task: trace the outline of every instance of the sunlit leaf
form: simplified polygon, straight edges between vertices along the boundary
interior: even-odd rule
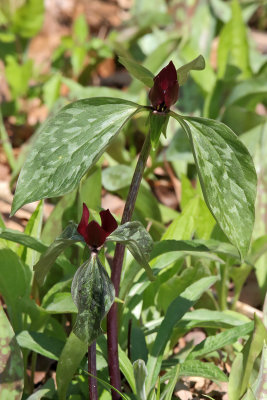
[[[256,192],[257,177],[251,156],[245,146],[227,126],[217,121],[201,118],[185,117],[182,119],[172,112],[172,116],[178,120],[187,133],[190,139],[200,181],[205,200],[210,210],[220,226],[228,238],[238,249],[243,259],[247,252],[250,244],[254,221],[254,207]]]
[[[12,207],[12,215],[24,204],[47,197],[59,196],[72,191],[78,184],[82,177],[91,166],[95,164],[112,140],[131,116],[143,107],[121,99],[105,98],[93,98],[78,101],[66,106],[57,114],[46,122],[40,131],[38,137],[33,146],[23,167],[18,180],[17,187]]]

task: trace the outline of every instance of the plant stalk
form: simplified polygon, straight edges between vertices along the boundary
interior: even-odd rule
[[[98,400],[97,381],[95,377],[97,375],[96,364],[96,341],[94,341],[88,348],[88,373],[92,375],[88,375],[89,398],[91,400]]]
[[[108,363],[110,379],[110,384],[118,390],[121,391],[121,382],[118,353],[118,320],[117,303],[114,302],[107,316],[107,333],[108,355]],[[137,196],[151,147],[150,138],[150,132],[146,137],[135,169],[122,217],[121,224],[123,224],[131,220]],[[124,246],[118,243],[117,243],[114,256],[111,275],[111,280],[114,286],[116,297],[119,297],[120,280],[125,250]],[[120,395],[112,389],[112,400],[120,400]]]

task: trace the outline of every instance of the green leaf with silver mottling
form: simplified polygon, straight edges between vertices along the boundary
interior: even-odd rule
[[[59,255],[68,247],[76,242],[84,241],[83,237],[77,232],[77,224],[71,223],[65,229],[62,233],[49,247],[42,255],[38,261],[33,268],[35,272],[35,276],[37,280],[42,285],[47,274]]]
[[[78,310],[78,315],[73,330],[78,338],[89,345],[102,333],[101,326],[101,322],[109,310],[115,299],[115,291],[112,283],[107,273],[96,254],[92,254],[91,258],[78,268],[73,279],[71,290],[73,300]]]
[[[137,398],[140,400],[146,400],[147,398],[146,394],[145,381],[148,374],[146,366],[144,360],[140,359],[138,359],[133,363],[134,379],[135,377],[136,392]]]
[[[247,149],[230,128],[220,122],[202,118],[184,117],[182,118],[173,112],[171,115],[176,118],[188,135],[190,140],[204,197],[209,209],[228,238],[238,249],[243,259],[249,248],[253,228],[255,211],[254,206],[256,194],[257,177],[252,159]]]
[[[177,76],[179,85],[184,85],[186,82],[188,78],[189,74],[191,70],[201,70],[205,69],[205,60],[203,56],[201,55],[200,55],[190,62],[184,65],[177,69]]]
[[[151,237],[144,227],[141,223],[137,221],[129,222],[119,226],[107,239],[107,241],[115,241],[124,244],[132,254],[136,260],[145,270],[150,280],[156,280],[151,269],[148,262],[150,258],[150,253],[153,246],[153,242]]]
[[[48,197],[60,196],[72,191],[78,184],[82,177],[91,166],[95,164],[112,140],[128,120],[139,110],[143,108],[137,104],[121,99],[105,98],[92,98],[78,101],[66,106],[58,113],[44,124],[31,150],[19,176],[11,213],[12,215],[23,205],[30,202]]]
[[[119,56],[119,62],[128,70],[130,74],[140,81],[142,82],[147,86],[151,88],[153,85],[153,80],[154,76],[151,71],[150,71],[146,68],[132,59],[124,57]]]
[[[2,307],[0,307],[0,341],[1,345],[0,358],[0,374],[1,378],[0,387],[0,398],[3,400],[20,400],[22,396],[24,381],[23,358],[21,351],[15,337],[15,334],[9,321]]]

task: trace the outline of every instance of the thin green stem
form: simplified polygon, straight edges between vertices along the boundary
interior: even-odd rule
[[[12,171],[15,169],[16,165],[16,161],[14,156],[12,147],[4,124],[3,119],[1,107],[0,108],[0,138],[2,146],[9,164]]]
[[[222,311],[227,309],[227,305],[228,285],[228,265],[226,262],[225,264],[221,264],[220,267],[221,279],[219,283],[219,290],[218,294],[219,296],[219,304],[220,308]]]
[[[108,354],[108,362],[111,385],[119,391],[121,390],[121,381],[118,354],[118,326],[117,303],[114,303],[109,312],[107,318],[107,332]],[[132,180],[122,217],[121,224],[123,224],[131,220],[137,196],[146,165],[147,160],[150,153],[151,146],[150,139],[150,134],[148,134],[145,140],[138,160]],[[120,281],[125,249],[119,242],[116,246],[115,251],[112,268],[111,277],[115,290],[115,293],[118,298],[119,294]],[[116,391],[112,390],[112,400],[118,400],[120,397]]]

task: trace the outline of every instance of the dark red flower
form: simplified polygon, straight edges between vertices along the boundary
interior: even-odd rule
[[[107,237],[116,229],[118,225],[115,219],[112,215],[109,210],[104,210],[100,212],[101,226],[95,221],[91,221],[88,225],[89,215],[89,211],[85,203],[83,203],[83,212],[82,217],[77,229],[78,231],[83,237],[86,243],[91,247],[95,249],[103,245]]]
[[[175,104],[178,98],[179,86],[177,79],[177,73],[174,65],[171,60],[170,63],[159,72],[159,74],[154,77],[154,84],[149,93],[149,98],[154,109],[157,111],[163,112],[169,109],[171,105]]]

